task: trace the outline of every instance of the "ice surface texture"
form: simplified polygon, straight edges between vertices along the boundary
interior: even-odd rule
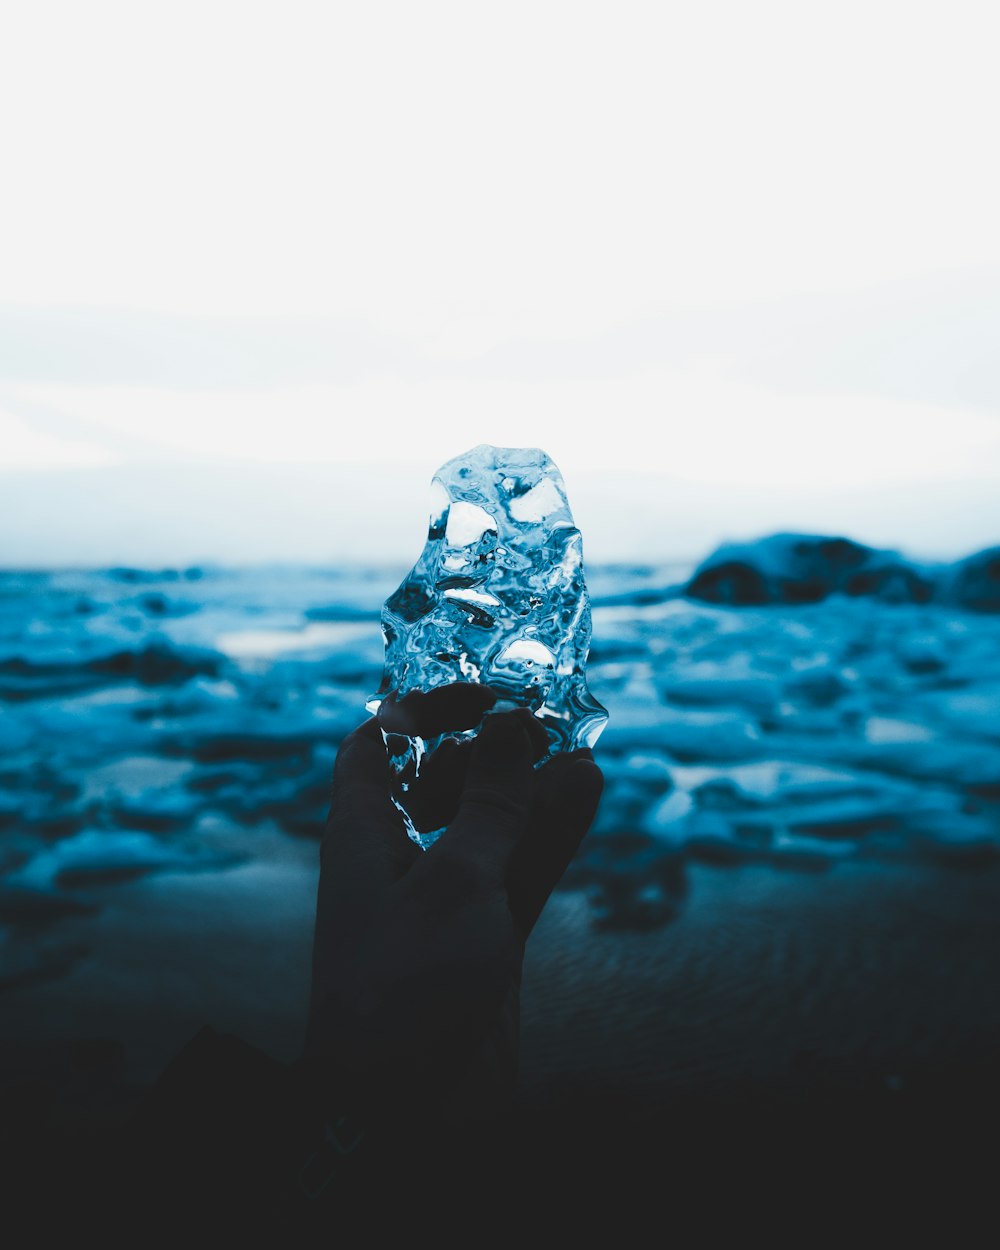
[[[426,545],[412,570],[383,606],[382,623],[385,645],[384,675],[378,691],[367,704],[373,711],[390,692],[401,698],[414,689],[426,691],[458,680],[489,685],[502,698],[531,709],[549,733],[553,751],[594,744],[607,720],[607,713],[587,689],[585,669],[591,638],[591,610],[584,575],[581,534],[573,522],[561,473],[547,454],[536,448],[500,448],[483,444],[445,464],[433,478],[434,496]]]

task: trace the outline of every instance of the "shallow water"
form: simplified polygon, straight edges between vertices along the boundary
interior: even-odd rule
[[[684,909],[691,863],[749,863],[820,870],[843,861],[977,865],[1000,856],[1000,618],[931,605],[901,605],[837,597],[809,606],[733,609],[694,604],[676,595],[679,568],[592,569],[595,615],[589,684],[612,717],[597,749],[607,788],[597,820],[564,884],[586,896],[592,925],[639,932],[668,924]],[[150,874],[215,872],[255,858],[251,831],[313,840],[321,833],[336,745],[364,716],[364,700],[378,679],[383,655],[377,611],[399,576],[398,569],[281,569],[0,573],[0,987],[64,973],[75,959],[52,940],[64,919],[106,906],[94,891]]]

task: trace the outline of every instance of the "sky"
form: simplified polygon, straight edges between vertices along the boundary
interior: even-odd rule
[[[420,550],[430,476],[442,462],[478,443],[543,447],[560,464],[591,560],[694,559],[719,541],[783,529],[844,534],[940,559],[1000,541],[1000,182],[993,153],[1000,102],[995,5],[961,3],[527,3],[70,3],[32,2],[0,9],[0,566],[370,558],[403,564]]]

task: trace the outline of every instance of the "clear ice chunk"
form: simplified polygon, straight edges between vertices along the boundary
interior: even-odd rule
[[[382,683],[366,705],[373,712],[390,693],[399,698],[414,690],[426,691],[457,681],[485,683],[505,700],[529,708],[547,730],[552,752],[593,745],[607,722],[607,712],[588,691],[585,669],[591,638],[591,609],[584,574],[581,534],[573,522],[562,477],[551,458],[538,448],[501,448],[483,444],[447,462],[433,477],[433,500],[426,545],[411,571],[381,610],[386,655]],[[429,741],[410,739],[408,751],[390,751],[390,759],[401,782],[398,800],[412,838],[424,847],[434,841],[435,831],[418,831],[406,811],[406,788],[418,774],[421,761],[444,737],[473,738],[473,729]]]

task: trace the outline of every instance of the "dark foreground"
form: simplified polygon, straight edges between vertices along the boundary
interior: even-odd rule
[[[401,1215],[385,1195],[406,1196],[411,1219],[447,1221],[485,1203],[498,1220],[539,1194],[567,1226],[610,1211],[625,1222],[653,1209],[664,1221],[730,1219],[753,1203],[756,1220],[790,1215],[807,1202],[821,1204],[824,1220],[871,1201],[899,1228],[929,1205],[947,1203],[956,1220],[991,1192],[1000,1096],[1000,870],[844,865],[820,874],[759,867],[695,869],[686,908],[673,925],[651,933],[597,932],[582,894],[556,895],[529,945],[523,1000],[522,1062],[518,1104],[505,1122],[439,1137],[430,1123],[412,1141],[366,1141],[335,1212],[378,1222]],[[181,875],[149,877],[87,924],[95,958],[69,975],[7,999],[5,1068],[21,1070],[3,1120],[21,1165],[6,1173],[34,1211],[66,1214],[42,1201],[54,1181],[72,1197],[75,1177],[89,1178],[70,1206],[98,1222],[129,1206],[114,1174],[128,1166],[93,1149],[139,1103],[153,1076],[206,1023],[287,1060],[296,1056],[303,1024],[314,871],[304,856],[273,875],[270,907],[254,913],[240,901],[258,886],[247,867],[201,877],[198,892]],[[81,1157],[101,1160],[96,1175],[79,1169]],[[227,1204],[222,1223],[238,1220]]]

